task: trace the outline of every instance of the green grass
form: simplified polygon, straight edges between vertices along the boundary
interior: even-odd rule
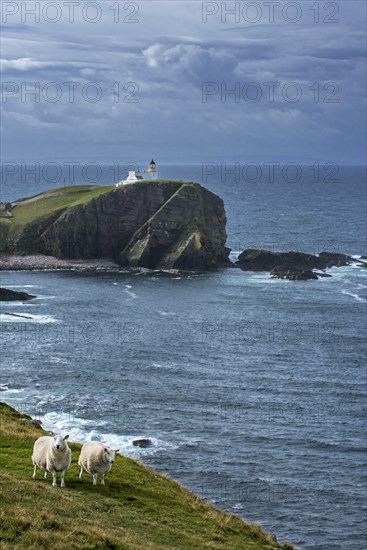
[[[237,516],[221,512],[166,476],[160,475],[136,461],[119,455],[111,471],[106,477],[106,486],[93,486],[91,477],[87,473],[79,481],[77,459],[81,445],[70,443],[73,454],[72,466],[66,475],[66,488],[52,488],[50,479],[44,480],[40,472],[38,481],[33,481],[31,457],[33,444],[37,437],[44,434],[43,430],[32,423],[30,417],[21,414],[5,404],[0,403],[0,492],[2,505],[0,511],[0,548],[67,550],[99,549],[144,550],[247,550],[293,549],[289,544],[280,545],[269,535],[264,534],[258,525],[249,525]]]
[[[86,203],[95,198],[114,189],[114,186],[96,186],[78,185],[49,190],[32,197],[23,198],[15,202],[19,203],[11,210],[12,218],[6,218],[0,215],[0,237],[3,248],[11,250],[12,248],[11,242],[17,239],[27,227],[27,225],[33,222],[57,217],[69,208]],[[30,200],[37,199],[32,202],[25,202]]]
[[[49,195],[54,193],[63,192],[71,193],[79,191],[86,191],[90,189],[95,187],[99,187],[100,186],[91,185],[87,185],[83,185],[65,186],[46,190],[39,193],[33,196],[32,198],[37,197],[41,197],[47,195]],[[32,197],[27,196],[16,200],[16,201],[13,202],[20,202],[28,200],[28,199]]]
[[[55,212],[64,210],[69,207],[83,204],[115,188],[111,186],[98,186],[94,187],[80,186],[61,188],[37,195],[39,197],[45,197],[24,205],[18,204],[12,211],[14,224],[23,224],[28,223],[38,218],[43,217]],[[60,195],[52,195],[52,193],[64,193]],[[23,201],[28,199],[21,199]],[[89,189],[87,192],[85,189]]]

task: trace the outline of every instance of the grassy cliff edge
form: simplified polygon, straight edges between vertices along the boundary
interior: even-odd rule
[[[69,443],[73,453],[72,465],[66,476],[66,489],[52,488],[50,479],[44,480],[42,474],[38,474],[38,481],[33,481],[31,457],[33,444],[36,438],[46,433],[31,417],[22,414],[4,403],[0,403],[0,492],[2,504],[0,511],[0,548],[69,550],[96,549],[153,550],[163,549],[197,550],[201,549],[222,550],[246,550],[295,549],[290,544],[277,544],[273,536],[265,534],[258,525],[249,525],[237,516],[220,511],[165,475],[161,475],[132,459],[119,455],[111,471],[106,478],[106,486],[93,486],[91,476],[86,475],[79,481],[77,460],[81,446],[77,443]]]

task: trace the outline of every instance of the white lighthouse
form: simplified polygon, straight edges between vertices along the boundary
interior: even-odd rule
[[[153,159],[152,159],[149,165],[148,172],[152,175],[154,175],[156,172],[156,164]]]
[[[152,158],[152,160],[149,165],[148,170],[132,170],[128,172],[128,177],[124,180],[122,180],[116,184],[116,188],[123,185],[132,184],[145,179],[143,176],[139,175],[139,173],[148,173],[150,174],[150,178],[153,179],[156,175],[156,164]]]

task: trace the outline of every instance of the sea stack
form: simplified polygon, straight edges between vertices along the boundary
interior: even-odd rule
[[[41,254],[67,260],[82,259],[111,259],[121,266],[162,270],[211,270],[227,264],[229,250],[225,247],[226,237],[226,217],[222,199],[198,184],[179,181],[142,181],[118,187],[79,186],[56,189],[32,198],[13,203],[12,218],[0,222],[0,229],[4,237],[1,251],[11,255]]]

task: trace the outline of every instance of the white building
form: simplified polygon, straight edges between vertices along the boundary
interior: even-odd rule
[[[150,162],[148,170],[138,171],[140,170],[132,170],[128,172],[128,177],[124,180],[122,180],[116,184],[116,188],[123,185],[136,183],[136,182],[144,179],[143,176],[139,175],[138,176],[138,172],[143,172],[143,173],[147,172],[150,173],[152,179],[153,178],[155,173],[156,173],[156,165],[153,159],[152,158],[151,164]]]

